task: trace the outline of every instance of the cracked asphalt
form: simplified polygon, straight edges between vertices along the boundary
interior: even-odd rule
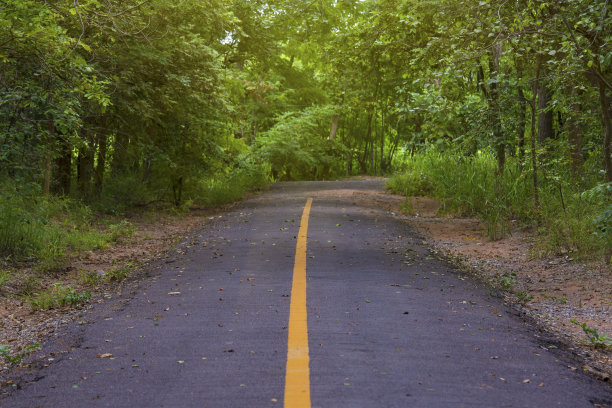
[[[612,388],[577,370],[570,370],[571,356],[555,339],[537,330],[485,287],[467,277],[423,246],[421,237],[390,213],[355,199],[345,191],[380,190],[383,186],[379,180],[279,183],[210,222],[207,227],[189,236],[164,259],[151,266],[150,277],[129,297],[100,304],[82,318],[87,324],[74,324],[44,344],[45,353],[55,352],[48,366],[25,371],[14,390],[0,398],[0,407],[282,407],[283,403],[292,276],[300,219],[307,197],[313,197],[308,230],[306,271],[311,407],[612,407]]]

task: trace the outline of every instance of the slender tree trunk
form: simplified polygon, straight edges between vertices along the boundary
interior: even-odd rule
[[[129,140],[127,136],[123,134],[116,134],[112,146],[113,151],[113,155],[111,164],[112,168],[111,172],[113,177],[116,177],[123,174],[128,166],[127,165],[127,155]]]
[[[71,176],[72,168],[72,151],[69,142],[63,137],[59,137],[58,140],[60,149],[59,156],[55,160],[56,174],[57,176],[54,185],[54,193],[61,195],[66,195],[70,193]]]
[[[605,176],[606,182],[612,182],[611,140],[612,136],[612,116],[610,103],[606,93],[606,88],[604,82],[599,79],[599,95],[600,107],[602,115],[602,121],[604,133],[603,136],[603,149]]]
[[[84,131],[84,138],[87,142],[87,145],[80,147],[79,150],[77,160],[77,183],[81,197],[86,201],[89,201],[91,193],[91,182],[94,164],[94,154],[93,143],[91,139],[91,135],[86,131]]]
[[[43,178],[43,195],[50,195],[52,164],[51,158],[52,144],[54,132],[54,124],[53,119],[49,119],[48,130],[46,144],[46,148],[44,165]]]
[[[96,162],[96,166],[94,172],[94,193],[97,197],[101,194],[103,185],[105,168],[106,166],[107,140],[107,135],[101,132],[98,136],[98,145]]]
[[[539,86],[539,79],[542,60],[541,54],[538,54],[536,58],[536,73],[532,88],[531,115],[531,156],[533,177],[534,195],[534,205],[537,210],[539,206],[538,177],[537,155],[536,126],[537,99]]]
[[[526,120],[526,107],[528,102],[520,85],[518,88],[518,96],[520,113],[519,116],[519,122],[517,128],[518,149],[519,167],[522,171],[523,162],[525,154],[525,142]]]
[[[367,161],[368,153],[370,150],[371,139],[372,127],[372,123],[373,113],[371,112],[368,117],[368,124],[365,141],[366,139],[363,155],[363,157],[360,163],[363,173],[367,173],[368,172],[367,165]]]
[[[380,152],[379,165],[381,172],[383,175],[385,171],[384,154],[385,130],[385,108],[383,105],[383,108],[381,112],[381,127],[380,144],[381,142],[380,148]]]
[[[491,50],[491,54],[489,57],[489,75],[491,83],[487,91],[484,81],[484,74],[481,66],[479,71],[481,76],[480,81],[483,92],[488,101],[489,107],[491,124],[493,132],[493,143],[495,147],[497,162],[497,171],[498,175],[503,175],[505,164],[505,159],[506,142],[504,139],[502,131],[499,98],[499,84],[500,82],[498,77],[500,68],[500,60],[502,52],[502,44],[498,42],[494,44]]]
[[[546,141],[553,138],[553,114],[552,110],[547,110],[550,100],[551,100],[550,91],[546,83],[539,84],[538,95],[538,141],[540,145],[545,145]]]
[[[604,167],[606,176],[606,182],[612,182],[612,172],[611,149],[612,128],[611,109],[610,103],[607,97],[605,85],[601,79],[599,81],[599,87],[600,105],[602,113],[602,119],[604,131],[603,142]],[[612,261],[612,248],[607,248],[604,252],[604,261],[609,265]]]
[[[338,129],[339,117],[339,115],[332,115],[332,121],[330,133],[329,138],[330,140],[334,140],[335,137]]]
[[[582,130],[579,122],[580,120],[580,115],[581,107],[578,99],[581,93],[574,88],[570,92],[572,99],[570,106],[571,108],[571,113],[568,121],[566,122],[568,127],[568,141],[570,148],[570,160],[572,176],[574,180],[580,179],[583,173],[583,163],[584,161],[582,151],[582,143],[581,134]]]

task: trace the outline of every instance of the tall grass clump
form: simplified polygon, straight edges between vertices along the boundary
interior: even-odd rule
[[[410,196],[422,195],[431,196],[441,201],[441,212],[469,216],[477,216],[484,220],[490,239],[499,239],[511,232],[511,225],[536,226],[540,237],[538,247],[543,253],[573,253],[585,255],[603,252],[610,248],[612,240],[612,209],[608,199],[612,186],[597,183],[592,189],[585,189],[572,180],[568,174],[558,174],[560,170],[550,168],[540,174],[539,207],[535,206],[531,170],[521,169],[516,158],[508,158],[503,174],[498,174],[496,158],[492,152],[485,150],[469,155],[448,151],[438,151],[434,149],[420,152],[405,161],[401,171],[390,178],[386,186],[394,192]]]

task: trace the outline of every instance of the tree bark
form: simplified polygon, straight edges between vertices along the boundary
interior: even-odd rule
[[[497,159],[498,164],[497,171],[499,175],[503,175],[505,164],[505,155],[506,143],[503,136],[501,121],[499,98],[499,82],[497,76],[499,75],[500,61],[502,50],[502,43],[496,43],[492,48],[489,60],[489,74],[491,79],[495,78],[495,81],[492,81],[490,85],[488,94],[489,100],[489,106],[491,113],[491,119],[493,131],[493,136]]]
[[[98,196],[101,194],[103,186],[105,168],[106,166],[107,140],[107,135],[101,132],[98,136],[98,146],[97,151],[96,166],[94,172],[94,185],[93,190],[95,195]]]
[[[547,84],[541,83],[538,89],[538,141],[540,145],[544,145],[546,141],[553,138],[553,114],[552,110],[547,110],[549,103],[551,99],[549,90]]]
[[[43,174],[43,194],[47,196],[50,194],[51,178],[52,167],[51,154],[52,149],[51,148],[53,138],[54,130],[54,124],[52,119],[49,119],[48,130],[46,145],[46,149]]]
[[[79,149],[77,160],[77,183],[81,196],[84,201],[89,201],[91,194],[91,183],[94,165],[94,153],[93,144],[89,132],[84,131],[84,138],[87,142],[87,145],[81,146]]]
[[[542,58],[541,54],[536,55],[536,73],[532,88],[531,115],[531,156],[533,177],[534,197],[534,205],[537,210],[539,206],[538,177],[537,155],[536,126],[536,108],[539,85],[539,81]]]
[[[582,151],[582,143],[581,134],[582,130],[579,122],[580,120],[580,115],[581,107],[578,98],[581,92],[573,88],[570,93],[572,100],[570,105],[571,111],[569,119],[566,123],[568,128],[568,141],[570,149],[570,161],[572,177],[574,180],[578,180],[583,175],[583,163],[584,161]]]
[[[72,152],[70,144],[64,137],[58,138],[59,146],[59,156],[55,160],[56,176],[55,182],[53,185],[53,192],[59,195],[66,195],[70,193],[71,176],[72,166]]]
[[[520,113],[519,116],[519,122],[517,128],[518,157],[519,159],[519,168],[522,169],[524,157],[525,157],[525,142],[526,120],[526,107],[528,102],[520,85],[518,88],[518,96]]]
[[[603,136],[603,149],[605,176],[606,182],[612,182],[612,172],[611,149],[612,127],[612,116],[610,103],[607,96],[605,83],[600,78],[599,83],[599,99],[604,133]]]
[[[339,115],[332,115],[332,121],[330,133],[329,138],[330,140],[334,140],[335,137],[338,129],[339,117]]]
[[[127,154],[129,139],[126,135],[122,134],[116,134],[114,139],[113,148],[113,155],[111,164],[112,168],[112,176],[115,177],[124,174],[127,167]]]

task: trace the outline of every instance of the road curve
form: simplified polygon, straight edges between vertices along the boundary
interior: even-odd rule
[[[75,324],[44,344],[44,352],[53,359],[48,366],[26,371],[11,392],[1,389],[0,407],[11,407],[287,407],[351,408],[364,407],[612,407],[611,386],[568,368],[570,355],[544,334],[537,331],[480,284],[469,279],[430,252],[415,233],[392,214],[361,198],[383,188],[380,180],[357,180],[353,181],[277,183],[266,192],[240,204],[179,244],[169,256],[151,267],[151,277],[132,296],[100,304]],[[294,353],[288,347],[290,310],[296,287],[292,290],[300,225],[308,198],[312,198],[308,221],[305,258],[306,277],[304,287],[310,401],[285,400],[288,358]]]

